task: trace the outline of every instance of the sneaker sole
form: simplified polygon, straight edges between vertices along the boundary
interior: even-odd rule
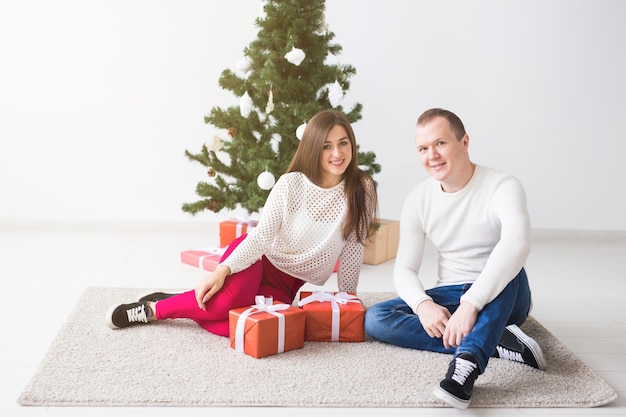
[[[470,400],[463,400],[456,397],[444,390],[440,386],[436,386],[433,392],[434,395],[441,400],[454,407],[460,409],[466,409],[470,404]]]
[[[530,349],[537,361],[539,368],[537,369],[541,370],[545,369],[545,359],[542,350],[535,340],[526,335],[517,325],[510,325],[506,327],[512,333],[519,339]]]

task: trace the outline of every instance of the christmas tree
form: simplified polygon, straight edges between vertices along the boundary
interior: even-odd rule
[[[239,98],[239,105],[223,109],[215,106],[205,118],[205,123],[212,125],[222,132],[203,145],[199,153],[184,152],[188,158],[205,166],[210,180],[198,182],[196,192],[202,199],[193,203],[183,203],[183,211],[194,214],[207,209],[214,212],[242,207],[249,213],[257,212],[263,206],[276,177],[285,173],[298,145],[300,133],[307,120],[320,110],[332,108],[345,114],[352,124],[361,118],[362,105],[357,103],[347,110],[340,104],[350,85],[349,79],[356,73],[354,66],[326,62],[329,56],[337,56],[341,51],[341,46],[332,42],[334,35],[325,23],[325,0],[265,0],[264,14],[254,21],[259,29],[257,39],[244,49],[243,57],[233,70],[225,69],[220,76],[219,85]],[[380,172],[380,165],[375,162],[375,153],[358,151],[358,165],[372,175]]]

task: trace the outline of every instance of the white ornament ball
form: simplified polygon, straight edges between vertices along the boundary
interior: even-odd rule
[[[257,183],[260,188],[264,190],[269,190],[273,187],[275,183],[275,179],[273,175],[269,172],[267,171],[263,171],[257,178]]]
[[[224,146],[224,143],[219,136],[215,135],[209,140],[208,140],[206,144],[208,149],[213,151],[216,152],[220,151]]]
[[[248,57],[244,57],[237,63],[235,67],[238,74],[245,77],[250,70],[252,65],[252,60]]]
[[[307,125],[306,123],[302,123],[296,130],[296,136],[298,140],[301,140],[303,136],[305,129]]]
[[[303,50],[293,47],[292,50],[285,54],[284,58],[289,62],[297,66],[299,66],[305,58],[306,56]]]

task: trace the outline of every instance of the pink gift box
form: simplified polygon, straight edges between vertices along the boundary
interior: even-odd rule
[[[225,249],[217,247],[211,247],[194,250],[186,250],[181,252],[181,261],[184,263],[206,271],[213,271],[217,267]]]

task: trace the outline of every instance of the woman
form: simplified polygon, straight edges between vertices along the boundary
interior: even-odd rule
[[[199,282],[195,289],[181,294],[154,293],[141,298],[138,302],[113,306],[107,313],[107,324],[112,328],[121,328],[163,319],[182,318],[192,319],[209,332],[224,336],[229,336],[228,312],[232,309],[252,305],[256,295],[272,296],[275,300],[291,304],[301,286],[306,282],[323,285],[331,275],[335,264],[339,259],[337,274],[339,291],[356,291],[365,242],[373,232],[371,226],[377,212],[377,195],[373,179],[358,168],[357,149],[354,133],[348,120],[343,114],[333,111],[321,111],[308,122],[300,143],[286,173],[279,178],[269,195],[257,226],[230,245],[215,270]]]

